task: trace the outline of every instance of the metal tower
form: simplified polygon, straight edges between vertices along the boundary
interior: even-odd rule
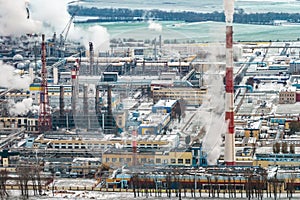
[[[43,33],[42,38],[42,50],[41,57],[42,63],[41,76],[41,80],[40,99],[40,105],[39,124],[39,132],[42,133],[46,131],[50,131],[52,128],[52,123],[50,109],[48,93],[47,78],[46,58],[46,51],[45,40],[45,36]]]

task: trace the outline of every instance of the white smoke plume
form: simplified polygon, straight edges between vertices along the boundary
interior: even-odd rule
[[[6,72],[4,73],[0,73],[0,87],[12,88],[17,89],[23,89],[28,90],[29,88],[30,81],[31,81],[29,76],[25,76],[21,77],[18,73],[15,73],[15,69],[13,66],[6,64],[4,64],[1,60],[0,62],[0,67],[2,72]]]
[[[8,1],[0,0],[0,35],[20,35],[28,33],[43,33],[47,35],[52,35],[55,31],[58,35],[62,34],[65,36],[67,30],[67,26],[71,18],[71,17],[67,10],[67,7],[69,0],[21,0]],[[93,42],[96,51],[98,47],[100,50],[107,50],[109,46],[109,35],[106,29],[101,26],[95,26],[87,28],[79,27],[75,27],[72,23],[71,25],[66,39],[72,39],[77,40],[88,47],[89,42]]]
[[[81,42],[86,48],[87,50],[89,47],[89,42],[92,42],[94,46],[94,50],[97,52],[98,51],[105,51],[109,50],[110,37],[108,32],[106,28],[98,25],[96,26],[92,26],[85,29],[84,29],[80,27],[74,27],[70,33],[70,38],[71,40],[75,40]]]
[[[33,17],[38,20],[43,22],[43,24],[51,34],[54,32],[65,35],[67,32],[67,26],[70,21],[71,17],[67,10],[67,5],[70,0],[53,0],[49,1],[39,0],[31,0],[32,9]],[[93,42],[96,51],[101,50],[109,50],[109,35],[107,31],[104,27],[98,25],[86,28],[79,26],[75,27],[74,24],[71,24],[68,35],[65,39],[74,40],[82,43],[88,50],[89,42]],[[54,9],[48,9],[52,7]]]
[[[18,102],[16,103],[12,101],[9,102],[9,112],[11,116],[26,115],[29,111],[36,112],[37,112],[36,110],[40,109],[36,106],[34,106],[32,105],[33,101],[31,98],[26,98],[28,99],[23,99],[22,102]]]
[[[48,1],[42,0],[30,0],[29,3],[30,17],[37,21],[41,22],[43,25],[43,33],[52,35],[54,31],[55,32],[59,33],[63,31],[64,28],[70,19],[70,15],[67,11],[67,4],[70,0],[50,0],[52,1],[46,0]]]
[[[224,10],[226,21],[226,23],[231,23],[229,24],[233,23],[234,6],[234,0],[224,0]]]
[[[149,26],[148,24],[148,29],[151,30],[159,32],[162,32],[162,25],[154,21],[150,20],[148,22]]]
[[[201,122],[201,126],[205,126],[206,133],[203,139],[203,147],[204,151],[208,154],[207,158],[208,164],[216,164],[218,158],[221,152],[222,135],[226,133],[227,127],[225,120],[225,94],[223,81],[223,77],[224,71],[216,65],[211,65],[208,71],[205,72],[204,77],[204,81],[208,88],[206,96],[201,107],[199,111],[199,121]],[[210,55],[207,61],[213,62],[218,61],[216,57],[224,52],[224,46],[215,46],[210,48]]]
[[[32,33],[39,32],[40,30],[41,23],[39,21],[33,20],[27,12],[28,6],[28,1],[22,0],[11,0],[13,1],[0,0],[0,35],[13,35],[17,36],[28,33]]]

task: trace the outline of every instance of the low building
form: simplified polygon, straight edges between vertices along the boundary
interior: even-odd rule
[[[0,117],[0,128],[22,128],[29,132],[33,132],[34,133],[38,131],[38,118],[28,117]]]
[[[156,167],[167,166],[187,167],[206,166],[207,164],[206,157],[202,151],[200,146],[201,151],[199,151],[199,146],[194,146],[194,148],[178,148],[167,150],[159,150],[159,149],[155,151],[151,150],[141,149],[137,150],[137,154],[133,153],[131,149],[111,149],[103,153],[102,158],[103,163],[107,165],[115,167],[128,166],[130,167],[135,165],[148,166],[158,166]]]
[[[82,138],[77,135],[73,134],[68,134],[57,136],[59,138],[51,138],[41,134],[35,140],[33,146],[35,148],[43,148],[47,147],[49,149],[88,149],[97,151],[98,150],[102,150],[118,146],[119,147],[121,146],[125,148],[132,148],[133,138],[129,136],[125,138],[121,137],[117,137],[113,135],[107,135],[103,138]],[[136,137],[137,144],[137,148],[144,149],[172,148],[176,148],[179,144],[179,135],[146,135],[142,136],[140,135]]]
[[[181,99],[185,101],[186,105],[194,106],[198,106],[202,104],[204,97],[208,90],[204,89],[187,87],[155,87],[152,92],[153,96],[153,102],[157,102],[162,99],[167,99],[165,100],[172,99],[177,99],[177,100]]]
[[[147,116],[147,117],[143,119],[142,123],[139,125],[138,130],[138,134],[143,135],[155,135],[160,134],[163,130],[169,123],[171,119],[170,118],[170,114],[168,113],[152,113]]]
[[[69,172],[73,174],[77,174],[80,176],[84,176],[92,174],[96,174],[95,173],[97,170],[99,166],[100,168],[101,163],[101,159],[99,158],[74,158],[71,165],[71,172]]]
[[[258,140],[259,139],[260,131],[262,126],[262,122],[260,121],[256,121],[254,122],[250,122],[246,128],[244,128],[244,136],[247,138],[254,137]]]
[[[279,93],[279,103],[282,104],[292,104],[296,103],[296,87],[290,87],[286,88],[283,88]]]
[[[263,167],[276,166],[299,166],[300,158],[300,154],[289,154],[291,153],[286,154],[278,153],[279,154],[273,153],[260,153],[255,155],[253,163],[253,166],[259,166]]]

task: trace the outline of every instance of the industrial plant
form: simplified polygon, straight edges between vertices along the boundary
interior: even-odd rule
[[[1,78],[0,99],[1,113],[0,117],[1,155],[0,170],[1,184],[0,193],[1,197],[6,196],[8,190],[20,190],[22,196],[35,195],[42,195],[47,193],[67,195],[75,191],[131,193],[131,197],[175,197],[180,199],[184,197],[241,198],[276,198],[283,194],[288,198],[296,197],[300,189],[300,178],[299,165],[300,119],[298,106],[300,101],[300,41],[278,42],[267,41],[257,42],[235,42],[233,36],[233,18],[234,8],[233,1],[225,1],[225,41],[218,43],[165,43],[161,35],[151,41],[110,39],[110,50],[106,51],[96,50],[93,40],[84,45],[67,39],[73,15],[61,35],[29,34],[18,36],[0,36],[0,65],[7,74]],[[90,180],[89,184],[82,186],[81,181]],[[71,185],[77,179],[78,185]]]

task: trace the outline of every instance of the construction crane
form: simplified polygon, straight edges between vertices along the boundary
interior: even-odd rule
[[[70,19],[63,30],[60,34],[60,41],[59,46],[61,51],[64,51],[65,49],[65,43],[67,39],[71,25],[72,24],[75,17],[76,11],[75,11],[70,18]]]

